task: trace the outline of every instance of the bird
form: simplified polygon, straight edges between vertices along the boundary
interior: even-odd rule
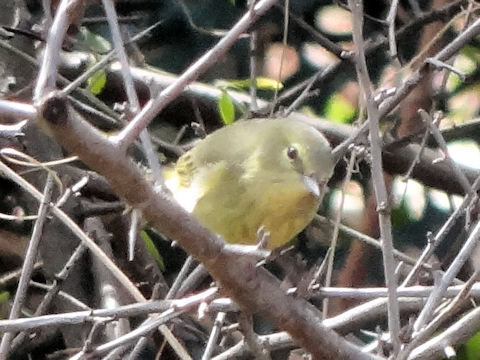
[[[241,120],[216,130],[179,158],[175,165],[164,170],[165,184],[172,193],[175,200],[187,211],[191,213],[210,230],[222,236],[227,243],[250,245],[259,244],[259,233],[268,234],[265,248],[272,250],[280,248],[287,244],[308,225],[317,212],[328,180],[333,173],[334,163],[330,144],[322,134],[308,124],[288,118],[262,119]]]

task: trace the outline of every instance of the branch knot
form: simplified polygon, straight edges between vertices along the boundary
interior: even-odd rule
[[[58,91],[54,91],[50,93],[43,99],[40,106],[40,113],[43,118],[49,123],[55,125],[60,125],[66,123],[68,116],[68,110],[66,97]]]

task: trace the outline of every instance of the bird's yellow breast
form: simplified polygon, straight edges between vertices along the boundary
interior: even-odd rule
[[[309,223],[318,209],[319,203],[318,193],[312,192],[300,178],[281,180],[270,178],[266,175],[261,179],[249,179],[245,182],[239,173],[224,163],[220,163],[203,170],[203,173],[197,174],[187,186],[182,186],[176,175],[167,177],[167,184],[173,192],[176,199],[184,208],[191,212],[212,231],[218,233],[229,243],[248,244],[252,245],[258,242],[257,236],[258,230],[262,228],[269,233],[268,248],[273,249],[281,246],[287,243]]]

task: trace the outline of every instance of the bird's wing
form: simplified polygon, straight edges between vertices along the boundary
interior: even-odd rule
[[[196,195],[198,195],[196,203],[193,209],[193,214],[211,230],[222,235],[227,242],[240,242],[246,235],[246,224],[245,222],[246,214],[252,207],[252,200],[248,195],[248,190],[243,183],[239,182],[240,173],[239,169],[224,162],[213,163],[201,173],[192,183],[191,190],[191,194],[195,192],[193,189],[197,189]]]

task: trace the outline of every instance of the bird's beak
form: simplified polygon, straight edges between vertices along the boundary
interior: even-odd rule
[[[315,175],[317,174],[311,174],[307,175],[302,176],[304,183],[309,191],[311,193],[321,201],[325,193],[325,189],[328,181],[324,179],[320,179]]]
[[[304,183],[309,191],[318,198],[320,198],[321,191],[319,184],[319,183],[314,175],[313,174],[311,175],[304,175],[302,176]]]

